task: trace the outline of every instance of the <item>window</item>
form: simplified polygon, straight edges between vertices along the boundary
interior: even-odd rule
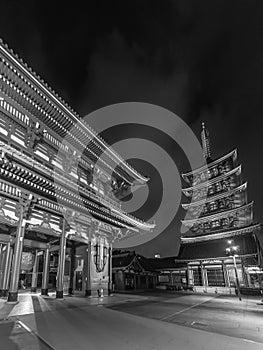
[[[225,286],[224,276],[223,274],[223,270],[220,268],[214,268],[210,267],[212,268],[207,268],[207,272],[208,286]]]
[[[214,220],[216,221],[212,221],[212,228],[216,228],[220,226],[220,221],[218,220]]]
[[[218,209],[218,203],[216,202],[211,202],[210,205],[210,210],[213,211]]]
[[[222,209],[225,207],[225,201],[223,199],[219,201],[219,208]]]
[[[213,167],[213,177],[216,177],[218,174],[218,170],[216,166],[214,169]]]
[[[217,183],[216,184],[216,191],[218,192],[222,190],[222,186],[220,182],[219,182]]]
[[[193,275],[194,285],[197,286],[202,286],[202,280],[201,269],[199,268],[195,269],[193,269]]]
[[[212,186],[208,188],[208,195],[210,195],[214,194],[215,191],[213,186]]]

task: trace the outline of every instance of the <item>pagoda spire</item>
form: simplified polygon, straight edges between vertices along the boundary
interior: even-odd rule
[[[209,132],[207,128],[206,129],[205,124],[206,123],[202,122],[202,129],[201,136],[203,152],[204,156],[207,161],[210,161],[211,159],[211,152],[210,141]]]

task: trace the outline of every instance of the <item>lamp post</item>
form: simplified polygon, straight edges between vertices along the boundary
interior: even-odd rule
[[[231,246],[227,248],[226,249],[226,255],[231,257],[233,258],[234,270],[235,270],[236,284],[237,293],[240,301],[242,300],[241,297],[239,281],[238,276],[237,266],[236,261],[236,257],[239,255],[237,254],[239,251],[239,246]],[[233,241],[228,241],[229,244],[233,243],[231,242]]]

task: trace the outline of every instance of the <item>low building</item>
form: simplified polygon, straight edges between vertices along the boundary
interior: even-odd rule
[[[126,251],[122,252],[118,251],[113,253],[112,263],[113,283],[113,291],[129,291],[138,290],[155,289],[158,279],[157,278],[158,274],[151,265],[147,258],[137,254],[133,251],[134,252]]]

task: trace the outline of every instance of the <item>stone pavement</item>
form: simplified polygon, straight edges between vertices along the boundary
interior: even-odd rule
[[[158,320],[149,319],[116,311],[102,306],[108,306],[124,303],[130,303],[144,301],[157,301],[158,293],[144,294],[140,295],[132,294],[122,294],[101,298],[87,298],[80,296],[67,296],[62,300],[56,300],[54,292],[48,297],[43,297],[38,294],[24,293],[19,295],[19,304],[7,304],[5,299],[0,299],[0,349],[7,350],[63,350],[74,349],[109,350],[113,349],[138,350],[212,350],[245,350],[262,350],[262,344],[256,342],[203,331],[168,323]],[[253,298],[247,298],[240,303],[237,298],[229,298],[229,307],[238,308],[246,306],[253,308],[257,300]],[[187,298],[187,295],[180,294],[180,298]]]
[[[87,306],[97,306],[110,305],[118,303],[147,299],[147,296],[125,295],[127,294],[109,296],[101,298],[90,298],[85,297],[79,293],[73,296],[65,295],[63,299],[55,299],[55,292],[49,294],[49,296],[41,296],[40,293],[33,293],[22,291],[19,295],[19,302],[16,304],[10,304],[6,303],[6,298],[0,298],[0,350],[16,350],[20,349],[33,350],[51,350],[55,348],[52,346],[35,331],[28,327],[25,323],[20,320],[19,316],[22,316],[49,311],[54,312],[65,309],[75,309]]]
[[[23,292],[18,296],[19,302],[16,304],[12,304],[6,303],[6,298],[0,298],[0,321],[6,320],[11,317],[12,317],[41,312],[57,310],[63,308],[76,308],[91,305],[95,306],[96,305],[109,305],[117,303],[149,299],[149,297],[145,295],[116,294],[111,296],[106,296],[102,298],[94,297],[85,297],[80,294],[77,294],[73,296],[65,295],[63,299],[55,299],[55,292],[49,294],[49,296],[42,296],[38,293]]]
[[[6,320],[11,317],[41,312],[57,310],[63,308],[75,308],[87,306],[101,306],[99,305],[109,306],[114,304],[138,301],[158,299],[159,293],[150,293],[134,294],[136,293],[128,294],[129,293],[114,294],[111,296],[106,296],[102,298],[94,297],[84,297],[81,293],[77,293],[73,296],[65,295],[63,299],[55,299],[55,292],[49,293],[49,296],[42,296],[38,293],[23,292],[19,294],[19,302],[16,304],[10,304],[6,303],[6,298],[0,298],[0,321]],[[262,297],[256,296],[242,296],[242,301],[239,301],[237,297],[233,296],[227,296],[227,302],[223,296],[218,295],[216,299],[217,305],[221,303],[227,304],[230,309],[259,310],[259,304],[261,307]],[[164,297],[180,295],[180,299],[185,296],[186,299],[190,293],[168,293]],[[198,293],[190,294],[198,296]],[[214,297],[216,295],[212,294],[210,295]],[[172,302],[170,298],[168,302]],[[207,293],[206,296],[210,296]]]

